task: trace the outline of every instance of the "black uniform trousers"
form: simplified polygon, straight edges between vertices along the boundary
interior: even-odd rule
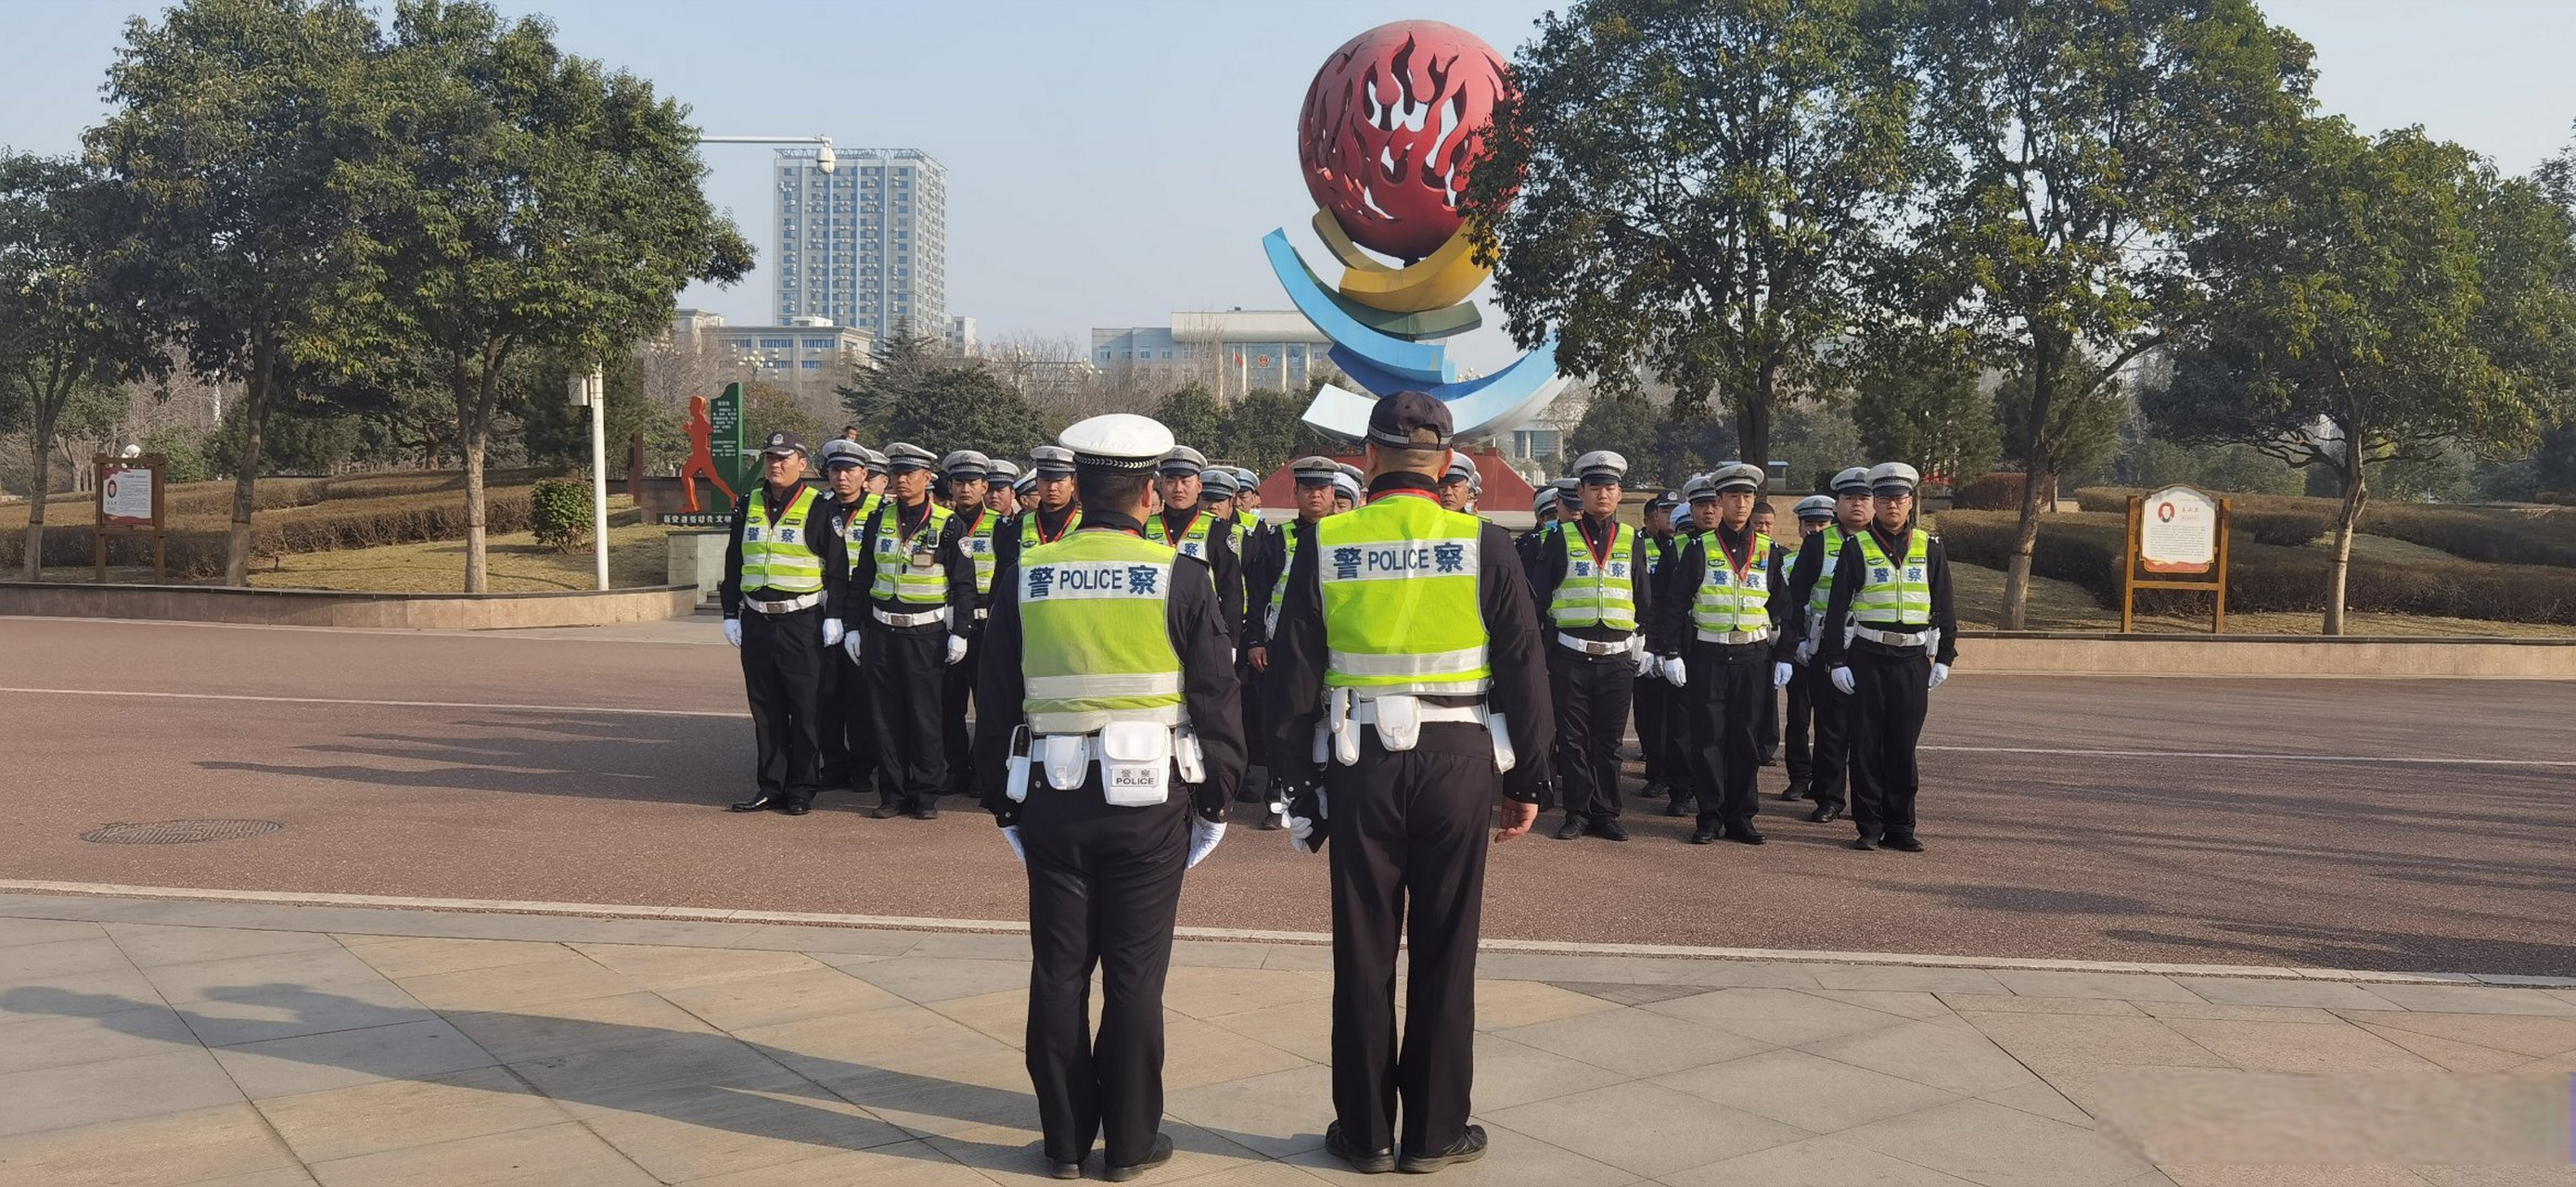
[[[1241,722],[1245,738],[1265,737],[1268,729],[1262,714],[1260,691],[1265,680],[1261,672],[1252,667],[1248,658],[1238,658],[1237,670],[1240,692],[1239,701]],[[1267,788],[1250,777],[1250,767],[1246,772],[1234,797],[1237,803],[1263,802],[1267,797]],[[1266,768],[1261,748],[1254,748],[1251,766]]]
[[[1813,713],[1811,686],[1807,667],[1793,664],[1793,674],[1786,691],[1780,751],[1789,777],[1793,784],[1812,779],[1811,736]]]
[[[1852,818],[1860,836],[1891,839],[1913,837],[1916,828],[1915,804],[1918,787],[1916,749],[1928,709],[1929,656],[1923,647],[1890,648],[1855,641],[1844,657],[1853,673],[1856,692],[1849,700]]]
[[[1766,684],[1766,691],[1762,694],[1760,714],[1756,726],[1756,739],[1759,762],[1766,765],[1776,760],[1783,746],[1783,725],[1779,691]]]
[[[1668,718],[1671,687],[1659,675],[1634,679],[1632,686],[1632,702],[1634,721],[1644,762],[1644,780],[1647,785],[1669,787],[1674,780],[1666,762],[1669,730]]]
[[[1469,1114],[1473,1068],[1475,968],[1490,824],[1500,785],[1485,729],[1465,723],[1427,723],[1413,751],[1389,754],[1365,726],[1357,765],[1328,765],[1325,784],[1334,945],[1332,1088],[1336,1115],[1348,1140],[1363,1150],[1394,1146],[1400,1103],[1402,1149],[1426,1154],[1446,1150],[1462,1137]],[[1398,1045],[1394,998],[1399,943],[1410,915],[1406,1029]]]
[[[1812,664],[1796,668],[1791,685],[1792,720],[1797,722],[1802,706],[1812,730],[1811,744],[1804,731],[1792,735],[1789,762],[1792,777],[1808,780],[1808,799],[1820,805],[1845,806],[1846,784],[1851,762],[1850,741],[1851,698],[1834,687],[1825,668]]]
[[[823,670],[822,613],[816,607],[778,615],[762,614],[745,606],[740,617],[743,641],[739,652],[755,734],[757,791],[795,803],[809,803],[817,792],[820,775],[821,716],[819,691]]]
[[[1629,653],[1597,657],[1565,646],[1550,636],[1546,644],[1549,682],[1556,715],[1555,764],[1562,803],[1570,820],[1613,820],[1621,814],[1623,798],[1619,785],[1620,757],[1634,691],[1634,656]]]
[[[934,808],[947,777],[945,742],[939,723],[946,670],[947,628],[939,624],[908,628],[893,628],[871,622],[862,653],[880,755],[880,788],[885,802],[911,812]]]
[[[944,667],[939,705],[942,746],[945,762],[942,793],[954,795],[968,795],[971,766],[971,735],[968,724],[968,709],[976,677],[977,665],[982,657],[983,623],[974,621],[967,629],[969,649],[965,660]]]
[[[878,785],[878,757],[867,686],[861,667],[849,659],[846,650],[838,645],[824,649],[819,697],[821,722],[821,786],[828,789],[862,790]]]
[[[1029,878],[1032,964],[1025,1052],[1042,1126],[1044,1150],[1049,1161],[1080,1162],[1100,1134],[1111,1165],[1131,1165],[1147,1158],[1163,1114],[1164,1023],[1162,1005],[1187,854],[1189,796],[1175,775],[1167,803],[1146,807],[1116,807],[1105,802],[1096,765],[1082,789],[1055,790],[1036,772],[1019,823]],[[1095,966],[1101,973],[1103,1007],[1098,1035],[1090,1033],[1089,990]]]
[[[1693,787],[1697,797],[1699,825],[1726,833],[1749,830],[1759,809],[1756,783],[1759,764],[1756,733],[1762,700],[1772,695],[1772,662],[1768,645],[1694,642],[1687,660],[1686,694],[1690,710]]]

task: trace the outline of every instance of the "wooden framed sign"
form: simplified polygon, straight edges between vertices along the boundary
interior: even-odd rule
[[[2139,589],[2170,589],[2215,593],[2212,633],[2223,633],[2226,598],[2229,502],[2179,484],[2129,499],[2126,541],[2123,552],[2121,632],[2133,633],[2135,592]],[[2178,577],[2207,574],[2204,580],[2182,580]]]
[[[166,522],[163,497],[166,457],[155,453],[118,459],[102,454],[94,456],[96,500],[93,545],[95,582],[106,583],[107,543],[110,534],[149,534],[152,538],[156,583],[166,583]]]

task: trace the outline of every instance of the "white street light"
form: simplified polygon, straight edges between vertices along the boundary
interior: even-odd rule
[[[703,144],[802,144],[809,143],[818,145],[817,164],[820,171],[826,174],[834,172],[837,160],[834,144],[828,135],[817,134],[810,136],[700,136],[697,142]]]

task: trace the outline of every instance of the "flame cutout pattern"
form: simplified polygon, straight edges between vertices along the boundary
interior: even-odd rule
[[[1456,234],[1462,222],[1456,205],[1466,170],[1490,125],[1495,102],[1511,87],[1503,60],[1486,42],[1461,28],[1433,21],[1402,21],[1373,28],[1336,49],[1310,83],[1299,122],[1299,159],[1311,197],[1362,247],[1409,262],[1425,258]]]

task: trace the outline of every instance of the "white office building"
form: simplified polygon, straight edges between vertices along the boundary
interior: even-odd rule
[[[951,332],[945,287],[945,170],[938,161],[915,149],[838,149],[834,170],[824,173],[816,149],[780,149],[775,164],[773,322],[785,327],[808,317],[863,330],[879,339],[891,337],[899,326],[939,341]]]

